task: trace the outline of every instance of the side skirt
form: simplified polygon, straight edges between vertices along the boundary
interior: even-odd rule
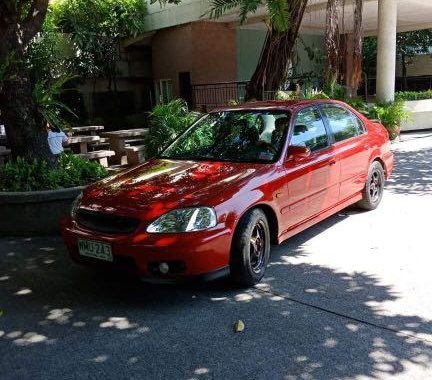
[[[361,200],[363,194],[359,193],[352,197],[342,202],[307,220],[298,225],[294,226],[281,234],[278,239],[279,244],[285,240],[297,234],[327,218],[333,215],[343,209]]]

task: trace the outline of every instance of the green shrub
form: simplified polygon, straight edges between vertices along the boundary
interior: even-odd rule
[[[182,132],[197,119],[199,114],[193,112],[189,112],[186,102],[181,99],[177,99],[165,104],[157,105],[150,114],[149,121],[150,126],[149,135],[146,142],[147,146],[147,150],[146,154],[148,159],[149,158],[156,156],[165,146]]]
[[[400,100],[395,100],[397,101],[387,103],[377,104],[373,106],[370,113],[370,117],[373,118],[379,119],[381,123],[385,126],[389,133],[390,139],[394,140],[399,135],[400,131],[400,127],[402,122],[408,120],[410,116],[410,112],[404,107],[404,102]]]
[[[350,98],[352,99],[347,99],[344,101],[359,112],[368,117],[370,114],[368,106],[366,102],[359,98]]]
[[[56,167],[50,167],[46,161],[41,161],[35,160],[30,162],[18,157],[15,161],[9,162],[4,165],[0,166],[0,191],[31,191],[55,189],[65,188],[84,185],[100,179],[107,175],[107,170],[97,162],[93,161],[87,161],[73,155],[64,154],[59,157],[58,163]]]
[[[397,92],[395,95],[395,99],[398,100],[408,101],[413,100],[417,100],[432,99],[432,89],[428,89],[430,90],[415,92],[417,91],[409,91]]]

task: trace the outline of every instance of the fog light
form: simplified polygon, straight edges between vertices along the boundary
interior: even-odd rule
[[[159,271],[163,274],[165,274],[169,272],[169,265],[166,263],[160,263],[159,266]]]

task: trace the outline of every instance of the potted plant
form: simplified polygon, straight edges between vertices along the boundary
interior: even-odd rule
[[[369,117],[379,119],[382,124],[384,125],[388,132],[391,140],[395,140],[400,134],[401,126],[402,123],[410,118],[410,113],[405,107],[404,102],[400,100],[395,100],[397,101],[392,102],[377,104],[373,106]]]

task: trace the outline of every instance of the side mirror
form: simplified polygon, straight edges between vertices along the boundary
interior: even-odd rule
[[[307,158],[311,155],[311,152],[309,148],[304,146],[292,145],[293,146],[289,146],[288,151],[287,160],[289,161],[293,160],[294,161],[298,161]]]

